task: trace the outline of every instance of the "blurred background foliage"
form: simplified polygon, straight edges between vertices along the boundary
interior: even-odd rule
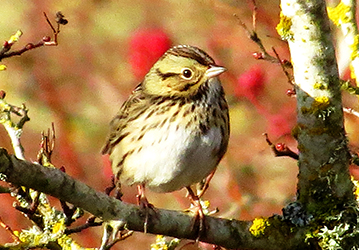
[[[279,65],[254,59],[252,53],[260,50],[247,36],[234,13],[252,30],[252,2],[243,0],[148,0],[36,1],[14,0],[1,2],[0,17],[0,37],[5,41],[20,28],[24,34],[13,49],[21,48],[27,43],[40,41],[44,35],[51,35],[51,31],[43,16],[44,11],[53,20],[55,13],[60,10],[70,22],[60,30],[58,47],[45,47],[27,52],[21,56],[3,60],[2,63],[7,65],[7,70],[0,72],[0,88],[7,93],[6,100],[13,105],[27,104],[31,121],[25,125],[22,141],[27,159],[35,161],[42,132],[47,130],[54,121],[56,130],[56,144],[52,162],[58,167],[64,166],[68,174],[99,190],[103,190],[110,185],[111,170],[106,156],[99,154],[108,130],[108,124],[124,101],[158,57],[171,45],[188,44],[202,48],[215,58],[217,64],[225,66],[228,70],[221,78],[230,104],[231,134],[228,152],[219,167],[204,198],[210,200],[211,206],[220,208],[217,216],[246,220],[259,216],[268,216],[281,213],[281,208],[295,198],[297,168],[294,160],[285,157],[275,158],[262,133],[267,132],[274,143],[283,142],[295,151],[295,141],[291,136],[291,130],[295,124],[295,98],[286,96],[286,90],[291,88]],[[258,1],[257,31],[269,51],[274,47],[282,59],[290,59],[286,43],[280,40],[275,28],[279,20],[279,1]],[[182,190],[169,194],[157,194],[148,192],[148,199],[157,207],[180,210],[190,206]],[[0,217],[15,230],[30,226],[29,222],[18,212],[12,208],[13,198],[4,194],[1,198]],[[154,236],[137,233],[132,237],[117,244],[115,249],[147,249],[155,240]],[[73,237],[84,247],[99,247],[102,232],[101,228],[92,228]],[[11,151],[10,141],[4,129],[0,126],[0,145]],[[136,188],[125,188],[124,201],[135,203]],[[355,119],[350,117],[348,127],[349,134],[355,142]],[[10,235],[0,227],[0,244],[11,241]],[[356,98],[348,98],[347,104],[355,108]],[[58,201],[53,200],[53,205],[59,206]]]

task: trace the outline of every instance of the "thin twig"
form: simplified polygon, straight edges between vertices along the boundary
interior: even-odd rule
[[[14,239],[15,243],[20,243],[21,241],[18,236],[16,236],[12,229],[11,230],[10,226],[6,225],[0,216],[0,226],[2,227],[12,235],[10,236]]]
[[[261,51],[259,54],[259,52],[255,52],[253,55],[256,59],[260,59],[272,62],[273,63],[278,63],[277,59],[269,54],[265,48],[261,40],[255,30],[251,30],[247,28],[246,24],[236,15],[238,14],[234,14],[234,16],[238,21],[239,25],[240,25],[243,27],[247,34],[249,38],[250,39],[258,45]]]
[[[57,25],[56,30],[54,27],[48,17],[46,13],[44,11],[43,13],[44,15],[46,20],[53,32],[54,37],[53,41],[48,41],[43,45],[52,46],[57,46],[58,44],[58,40],[57,42],[58,35],[60,32],[60,25],[65,25],[69,22],[64,18],[64,16],[61,12],[57,12],[56,15],[56,21]]]
[[[253,6],[252,18],[252,22],[253,30],[256,31],[256,26],[257,16],[258,8],[256,3],[255,0],[252,0]]]
[[[250,39],[257,44],[261,51],[262,52],[257,52],[253,53],[253,55],[256,59],[260,59],[272,62],[273,63],[278,63],[277,59],[269,54],[265,48],[263,44],[256,31],[257,10],[258,9],[256,4],[254,0],[252,0],[252,1],[254,5],[252,16],[252,22],[253,30],[250,30],[243,21],[239,18],[237,14],[234,14],[234,16],[238,21],[239,25],[243,27],[247,34]]]
[[[55,130],[54,123],[52,123],[51,131],[49,128],[46,135],[43,131],[42,134],[42,139],[40,145],[41,146],[39,152],[37,156],[37,160],[41,165],[45,165],[49,163],[51,164],[51,157],[54,150],[55,145],[55,141],[56,137],[55,134]]]
[[[65,229],[65,230],[64,234],[69,235],[71,234],[80,232],[88,228],[93,227],[100,226],[104,223],[102,221],[100,222],[95,222],[96,217],[94,216],[92,216],[88,218],[85,224],[79,226],[71,229]]]
[[[133,232],[134,231],[127,231],[126,233],[120,234],[120,236],[107,244],[102,250],[108,250],[112,247],[118,242],[122,241],[131,236],[132,236]]]
[[[279,55],[275,49],[276,48],[272,47],[273,53],[275,54],[278,61],[279,62],[280,62],[281,67],[287,78],[289,84],[294,85],[294,81],[293,76],[289,73],[287,69],[288,67],[292,68],[292,66],[289,61],[280,59]]]
[[[5,58],[7,58],[20,55],[27,51],[40,47],[45,46],[57,46],[58,44],[58,35],[60,32],[60,25],[64,25],[68,22],[64,17],[61,12],[57,12],[56,15],[56,21],[57,25],[56,30],[54,27],[47,16],[45,12],[44,13],[45,19],[46,21],[49,25],[53,33],[53,39],[52,41],[50,36],[44,36],[39,42],[26,44],[23,48],[14,51],[10,51],[15,42],[19,39],[22,34],[23,33],[19,30],[15,35],[11,37],[9,41],[5,41],[1,50],[0,51],[0,61]]]
[[[276,157],[287,156],[297,160],[299,159],[299,155],[290,149],[283,143],[278,143],[275,145],[271,142],[269,138],[267,133],[262,134],[264,135],[268,144],[272,149]]]

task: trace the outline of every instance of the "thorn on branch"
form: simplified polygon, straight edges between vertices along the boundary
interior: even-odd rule
[[[299,158],[298,154],[294,152],[290,149],[283,143],[278,143],[275,145],[271,142],[269,138],[267,133],[262,134],[264,135],[268,144],[272,149],[276,157],[287,156],[292,158],[296,160],[300,159]]]

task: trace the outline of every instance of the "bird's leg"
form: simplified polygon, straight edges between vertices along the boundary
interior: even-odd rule
[[[200,198],[201,198],[207,189],[208,189],[209,185],[210,182],[213,177],[216,170],[215,168],[206,178],[204,183],[202,187],[199,191],[197,195],[199,199]]]
[[[138,193],[136,197],[137,199],[137,204],[142,208],[149,207],[153,207],[153,205],[149,203],[145,195],[145,188],[144,184],[140,184],[142,185],[137,185]]]
[[[186,188],[188,192],[188,196],[193,206],[191,209],[194,214],[195,222],[194,220],[193,226],[194,226],[196,221],[199,220],[199,233],[197,239],[197,241],[205,230],[204,224],[205,218],[201,203],[198,196],[194,194],[193,190],[188,186]]]
[[[108,196],[114,189],[116,189],[115,196],[118,200],[122,201],[122,198],[123,194],[121,190],[121,184],[118,180],[117,177],[113,176],[111,178],[111,185],[107,187],[106,186],[105,192]]]
[[[144,233],[147,233],[147,229],[149,214],[149,209],[153,209],[153,205],[149,203],[146,197],[145,196],[145,185],[143,184],[140,185],[137,185],[138,192],[137,197],[136,195],[138,205],[143,209],[145,209],[145,214],[144,229]]]
[[[109,196],[112,191],[116,188],[115,179],[114,175],[112,175],[111,178],[111,182],[109,186],[107,188],[106,186],[105,193]]]

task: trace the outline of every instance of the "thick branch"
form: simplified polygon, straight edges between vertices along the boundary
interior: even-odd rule
[[[145,213],[137,206],[130,204],[126,204],[101,192],[96,191],[87,185],[72,178],[65,173],[57,169],[48,168],[18,159],[14,156],[8,154],[5,149],[0,149],[0,174],[6,175],[6,181],[10,182],[15,185],[24,186],[43,192],[82,208],[96,216],[105,220],[110,220],[119,219],[125,221],[127,229],[138,231],[143,231],[144,225]],[[253,222],[216,218],[207,216],[205,220],[205,224],[206,230],[199,240],[228,248],[255,249],[278,249],[278,244],[283,243],[284,249],[291,249],[299,244],[303,244],[300,239],[303,235],[303,231],[291,232],[291,234],[283,234],[283,229],[279,224],[270,229],[271,237],[254,236],[249,229]],[[196,239],[198,233],[197,228],[192,226],[193,221],[193,217],[185,213],[181,212],[154,208],[150,213],[149,222],[147,229],[149,233],[166,235],[179,238]]]
[[[344,128],[341,96],[337,64],[331,34],[330,25],[326,10],[325,0],[306,1],[302,0],[282,0],[282,25],[286,27],[286,31],[294,68],[294,75],[296,86],[297,101],[298,123],[294,133],[298,138],[299,160],[298,200],[312,212],[322,208],[325,204],[335,207],[340,207],[347,203],[354,202],[353,192],[353,186],[350,180],[348,168],[349,156]]]

